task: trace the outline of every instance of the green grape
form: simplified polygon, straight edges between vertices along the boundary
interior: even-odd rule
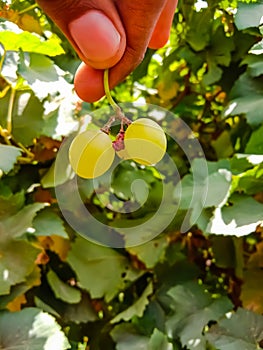
[[[125,133],[124,142],[125,147],[124,152],[120,152],[119,157],[126,159],[132,159],[137,162],[144,165],[151,165],[155,164],[161,160],[165,154],[167,145],[167,140],[164,132],[162,128],[154,121],[150,119],[146,118],[140,118],[135,121],[129,125]]]
[[[76,174],[83,178],[90,179],[97,177],[105,173],[109,169],[113,162],[115,156],[115,152],[112,146],[110,136],[99,130],[86,130],[75,137],[70,146],[69,151],[69,160],[71,165],[73,169]]]

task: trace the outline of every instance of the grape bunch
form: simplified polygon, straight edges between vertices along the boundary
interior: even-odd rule
[[[123,114],[119,106],[114,102],[109,93],[108,80],[108,72],[106,69],[104,77],[104,85],[107,98],[115,110],[115,115],[101,130],[87,130],[77,135],[72,142],[69,149],[69,161],[75,173],[82,178],[92,179],[102,175],[110,168],[114,160],[116,154],[122,159],[126,160],[131,159],[140,164],[145,165],[153,165],[157,163],[162,159],[166,152],[167,142],[165,134],[162,128],[154,120],[147,118],[140,118],[132,122]],[[120,131],[113,142],[110,137],[110,127],[115,119],[119,119],[121,123]]]
[[[121,130],[113,142],[108,134],[101,130],[87,130],[77,135],[72,142],[69,149],[69,161],[75,173],[82,178],[90,179],[95,178],[105,173],[111,166],[114,160],[115,152],[121,158],[126,160],[131,159],[140,164],[145,165],[153,165],[160,161],[165,154],[167,142],[165,134],[161,127],[153,120],[146,118],[140,118],[129,124],[126,130]]]

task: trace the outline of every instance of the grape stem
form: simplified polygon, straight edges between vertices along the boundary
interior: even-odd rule
[[[110,93],[109,82],[109,69],[105,69],[104,72],[104,88],[107,99],[110,104],[116,112],[119,110],[120,110],[120,108],[116,102],[113,99]]]
[[[109,134],[111,126],[115,121],[116,119],[121,121],[121,131],[124,131],[123,126],[124,124],[127,125],[131,124],[131,120],[125,116],[120,107],[113,99],[110,92],[109,83],[109,70],[105,68],[103,81],[104,83],[104,90],[108,101],[113,108],[115,112],[115,114],[109,118],[108,122],[101,128],[101,131],[106,132],[104,133]]]

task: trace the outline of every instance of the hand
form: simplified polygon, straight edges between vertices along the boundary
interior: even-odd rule
[[[83,62],[77,70],[74,83],[77,94],[84,100],[88,102],[95,102],[104,95],[103,80],[103,70],[112,67],[110,71],[110,88],[114,87],[133,71],[139,64],[143,60],[147,47],[156,49],[162,47],[168,40],[174,13],[178,0],[74,0],[38,0],[39,4],[59,27],[71,43]]]

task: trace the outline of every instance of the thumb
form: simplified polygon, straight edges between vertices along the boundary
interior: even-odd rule
[[[126,35],[117,11],[112,1],[108,1],[107,6],[103,5],[103,0],[97,0],[95,5],[93,1],[57,0],[50,1],[42,0],[38,0],[38,3],[49,17],[55,22],[70,42],[82,61],[94,68],[99,69],[104,69],[114,66],[121,58],[125,50],[126,44]]]
[[[94,68],[101,69],[110,67],[116,64],[120,59],[125,49],[125,42],[111,20],[102,12],[97,10],[89,10],[80,17],[76,19],[69,24],[69,31],[76,45],[77,45],[79,54],[83,61]]]

